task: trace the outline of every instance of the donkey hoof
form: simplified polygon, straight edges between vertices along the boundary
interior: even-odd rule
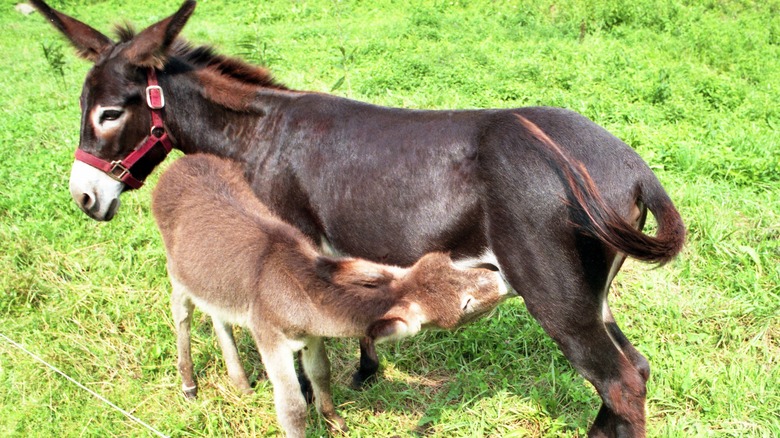
[[[371,373],[365,373],[359,370],[353,374],[352,378],[352,382],[350,387],[355,390],[361,390],[377,381],[377,375],[376,371]]]

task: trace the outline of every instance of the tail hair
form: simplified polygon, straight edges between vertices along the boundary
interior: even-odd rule
[[[559,145],[535,124],[522,116],[516,114],[522,125],[552,153],[552,158],[563,173],[572,196],[573,206],[578,214],[577,224],[586,233],[596,238],[616,250],[643,261],[662,265],[673,259],[682,249],[685,239],[686,231],[680,215],[660,185],[649,193],[640,193],[640,199],[654,215],[658,224],[658,231],[654,237],[642,232],[626,220],[605,202],[583,163],[568,156]]]

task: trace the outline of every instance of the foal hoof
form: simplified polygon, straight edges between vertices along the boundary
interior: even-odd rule
[[[326,419],[329,431],[332,434],[343,434],[347,433],[349,429],[347,425],[345,420],[341,417],[337,415]]]
[[[189,400],[195,400],[197,397],[197,387],[193,387],[189,388],[183,388],[183,393],[186,399]]]

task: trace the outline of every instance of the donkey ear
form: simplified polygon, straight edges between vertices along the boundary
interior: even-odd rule
[[[162,68],[167,58],[167,51],[185,25],[195,8],[197,2],[190,0],[184,2],[177,12],[140,32],[132,41],[124,54],[132,64],[141,67],[147,67]]]
[[[316,272],[319,277],[334,284],[345,286],[350,285],[370,288],[374,288],[390,283],[394,277],[384,266],[363,260],[357,259],[336,259],[320,256],[316,262]]]
[[[77,50],[79,56],[90,61],[95,62],[100,58],[101,54],[110,49],[114,44],[112,40],[93,28],[71,17],[53,9],[44,2],[39,0],[30,0],[31,4],[59,30],[66,36]]]

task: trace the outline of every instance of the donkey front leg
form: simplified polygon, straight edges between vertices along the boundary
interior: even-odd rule
[[[197,397],[197,387],[194,377],[194,372],[191,354],[191,341],[190,334],[192,314],[194,309],[194,305],[187,295],[184,286],[171,277],[172,288],[171,303],[172,312],[177,335],[178,365],[178,369],[182,379],[182,389],[186,398],[191,399]]]
[[[236,387],[244,393],[251,393],[252,390],[239,357],[234,338],[232,325],[231,325],[212,315],[212,320],[215,332],[221,348],[229,376]]]
[[[348,429],[345,420],[337,413],[333,402],[330,384],[331,378],[331,371],[330,364],[324,344],[324,338],[310,338],[307,341],[302,354],[302,363],[304,371],[308,377],[312,385],[314,396],[315,405],[318,411],[325,419],[332,432],[346,432]]]
[[[379,359],[375,347],[374,341],[368,337],[364,337],[360,339],[360,361],[358,369],[353,375],[352,380],[352,389],[361,389],[366,385],[374,382],[379,369]]]
[[[273,386],[275,406],[278,420],[288,438],[304,438],[306,418],[307,404],[301,390],[295,370],[294,357],[294,352],[290,347],[287,340],[282,334],[274,333],[270,330],[263,330],[253,326],[252,332],[266,370],[267,375]]]

